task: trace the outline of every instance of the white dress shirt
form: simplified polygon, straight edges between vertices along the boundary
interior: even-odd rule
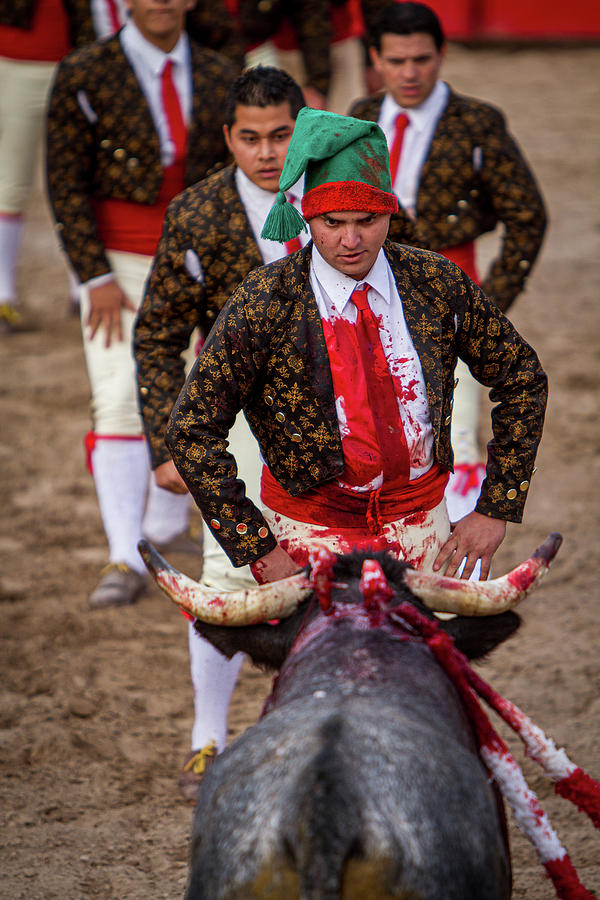
[[[190,49],[187,34],[182,32],[173,50],[166,53],[147,40],[130,18],[119,35],[123,50],[134,71],[138,81],[148,103],[154,124],[160,140],[161,162],[164,167],[168,166],[174,161],[175,147],[171,140],[168,124],[162,101],[162,74],[166,63],[169,59],[173,62],[172,74],[173,80],[179,99],[184,120],[188,124],[191,118],[193,93]]]
[[[448,85],[439,79],[431,93],[418,107],[406,108],[399,106],[390,94],[386,93],[381,106],[378,123],[384,132],[390,151],[394,140],[396,118],[400,113],[404,113],[410,118],[404,134],[400,161],[393,188],[403,208],[413,217],[416,213],[416,203],[421,171],[424,163],[438,122],[448,103],[449,93]]]
[[[127,22],[127,8],[125,0],[112,0],[113,7],[117,19],[116,23],[113,20],[113,16],[110,7],[109,0],[91,0],[91,11],[94,30],[96,38],[104,38],[112,36],[115,32],[115,24],[121,27]]]
[[[310,281],[322,319],[331,321],[340,316],[355,325],[359,313],[349,298],[356,286],[368,282],[370,289],[367,296],[370,308],[378,319],[380,339],[391,372],[401,385],[403,397],[398,396],[398,404],[410,455],[410,481],[426,473],[433,463],[433,432],[430,419],[425,383],[420,362],[405,321],[402,304],[391,268],[382,249],[379,253],[372,268],[366,277],[358,282],[329,265],[313,244],[311,260]],[[347,427],[343,398],[336,398],[336,409],[342,438]],[[363,491],[379,487],[382,482],[382,474],[378,483],[365,484]]]
[[[267,217],[275,202],[276,193],[266,190],[252,182],[240,168],[236,166],[235,175],[236,187],[247,216],[260,253],[265,264],[279,260],[286,255],[286,245],[277,241],[267,240],[260,237],[261,232]],[[301,198],[303,194],[303,176],[286,194],[288,201],[292,203],[301,214]],[[299,236],[300,243],[304,247],[310,239],[309,231],[303,231]]]

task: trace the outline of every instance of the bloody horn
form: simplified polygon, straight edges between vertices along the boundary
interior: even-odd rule
[[[296,610],[299,603],[310,595],[313,589],[303,572],[279,581],[244,589],[228,592],[212,589],[188,577],[170,565],[147,540],[141,540],[138,544],[138,550],[158,586],[174,603],[193,616],[209,624],[233,626],[243,626],[290,616]]]
[[[404,580],[409,589],[432,610],[469,616],[484,616],[498,614],[515,607],[537,586],[547,571],[562,542],[562,535],[553,532],[529,559],[504,576],[488,581],[469,581],[421,572],[408,568],[404,573]]]

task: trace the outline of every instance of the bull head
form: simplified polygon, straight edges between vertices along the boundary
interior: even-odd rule
[[[313,588],[308,577],[302,572],[282,580],[232,592],[216,591],[191,579],[168,564],[148,541],[142,539],[138,545],[139,552],[158,586],[180,608],[203,622],[214,625],[245,626],[287,617],[293,614],[300,603],[311,595]],[[432,611],[469,616],[497,615],[515,607],[537,586],[548,569],[562,542],[561,534],[552,533],[529,559],[504,576],[488,581],[469,581],[424,573],[407,567],[403,576],[407,587]]]

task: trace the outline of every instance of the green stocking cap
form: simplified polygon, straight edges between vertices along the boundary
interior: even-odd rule
[[[288,190],[305,174],[305,190],[301,208],[306,219],[333,211],[367,211],[377,213],[391,213],[398,210],[398,202],[392,190],[387,143],[381,128],[375,123],[305,107],[300,110],[289,146],[280,179],[276,203],[269,213],[261,234],[263,238],[285,242],[294,238],[306,227],[305,222],[293,206],[287,202],[284,192]]]

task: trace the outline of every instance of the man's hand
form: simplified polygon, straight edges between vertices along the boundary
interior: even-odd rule
[[[282,547],[278,544],[275,548],[250,566],[253,576],[259,584],[276,581],[297,573],[301,569]]]
[[[448,577],[454,577],[462,561],[466,556],[466,562],[461,578],[468,580],[477,562],[481,558],[481,580],[487,580],[492,557],[504,538],[506,530],[506,522],[480,514],[474,511],[460,520],[452,526],[452,533],[441,549],[433,565],[434,571],[439,571],[449,559],[450,561],[445,573]]]
[[[188,488],[177,470],[173,461],[169,460],[156,468],[154,471],[155,484],[159,487],[176,494],[184,494],[188,493]]]
[[[114,280],[93,288],[89,290],[90,303],[90,311],[86,325],[91,327],[90,339],[93,339],[100,326],[104,327],[106,334],[105,346],[110,347],[114,329],[114,336],[117,341],[122,341],[121,309],[128,309],[135,312],[136,308],[131,302],[119,286],[117,282]]]

